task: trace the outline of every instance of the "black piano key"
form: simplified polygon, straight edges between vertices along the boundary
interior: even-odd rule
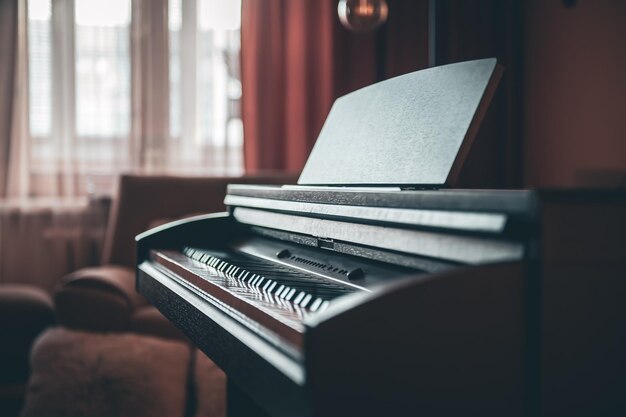
[[[294,300],[294,304],[297,304],[305,297],[306,293],[302,291],[300,291]]]
[[[254,275],[250,281],[250,285],[260,285],[264,283],[266,279],[273,279],[273,280],[303,291],[308,290],[316,291],[320,287],[310,283],[299,281],[285,280],[275,276],[269,277],[265,277],[255,276],[258,274],[254,274]],[[338,292],[333,290],[333,287],[327,286],[323,286],[327,289],[320,289],[320,293],[326,296],[332,295]],[[240,277],[241,280],[246,281],[246,276],[244,275]]]
[[[261,287],[261,288],[263,291],[267,291],[267,287],[268,289],[274,280],[267,278],[266,278],[264,282]]]
[[[340,294],[340,292],[334,291],[330,289],[325,289],[319,288],[314,285],[308,284],[296,283],[277,279],[277,281],[289,286],[297,290],[307,292],[314,292],[319,290],[319,292],[327,295],[336,294]]]
[[[232,282],[240,282],[244,292],[249,291],[251,297],[255,294],[270,303],[274,303],[281,298],[286,304],[304,308],[308,306],[310,311],[316,311],[327,307],[329,300],[355,290],[337,283],[278,265],[269,264],[265,261],[259,260],[236,254],[226,254],[218,256],[212,256],[210,250],[201,250],[188,247],[184,250],[184,254],[195,260],[199,260],[215,270],[217,274]],[[267,293],[267,297],[260,294]]]
[[[318,309],[324,300],[323,300],[320,298],[316,298],[313,302],[309,307],[310,310],[314,312],[318,310]]]
[[[309,283],[305,285],[301,282],[295,282],[291,281],[287,282],[281,279],[275,279],[271,281],[281,282],[285,285],[288,285],[292,288],[302,291],[307,291],[315,293],[319,296],[326,298],[337,294],[337,291],[330,290],[326,289],[322,289],[316,286]],[[250,274],[247,270],[248,274],[245,273],[237,278],[244,282],[249,281],[249,284],[256,287],[263,285],[269,284],[269,278],[259,276],[258,274],[254,274],[248,279],[245,277]]]
[[[249,282],[251,279],[253,275],[251,272],[247,271],[246,275],[245,273],[240,279],[239,277],[239,282],[243,285],[249,287]]]
[[[283,299],[285,295],[289,292],[290,288],[286,286],[283,285],[281,289],[278,291],[277,291],[275,295],[280,298]]]
[[[301,307],[306,308],[310,302],[313,298],[311,295],[312,294],[307,294],[300,302],[296,302],[296,304],[300,305]]]
[[[284,298],[288,301],[290,301],[296,292],[296,290],[292,288],[291,288],[289,292],[286,294]]]
[[[274,288],[273,288],[271,292],[277,297],[279,297],[279,294],[284,290],[285,286],[285,285],[278,282],[277,286]]]
[[[290,287],[289,287],[288,291],[284,292],[283,293],[283,298],[287,301],[291,301],[296,292],[296,290]]]
[[[277,289],[275,293],[274,293],[276,297],[281,297],[281,294],[286,291],[288,287],[285,287],[287,286],[281,284]]]

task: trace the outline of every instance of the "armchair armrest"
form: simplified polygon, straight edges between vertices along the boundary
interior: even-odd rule
[[[0,346],[0,404],[8,405],[10,401],[17,401],[21,398],[23,389],[22,385],[27,380],[29,372],[28,357],[31,345],[37,336],[47,327],[54,324],[54,314],[51,297],[41,289],[27,285],[2,283],[0,287]]]
[[[145,299],[135,291],[134,269],[126,267],[111,265],[81,269],[62,278],[54,294],[54,301],[59,323],[68,327],[94,331],[127,331],[130,327],[132,314],[135,309],[146,304]]]

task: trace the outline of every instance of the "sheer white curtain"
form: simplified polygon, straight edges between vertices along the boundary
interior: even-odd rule
[[[132,165],[148,172],[161,171],[167,167],[167,146],[169,138],[169,59],[167,8],[167,0],[134,0],[133,5],[133,26],[132,43],[133,47],[132,62],[132,89],[133,105],[132,136]]]
[[[12,156],[6,159],[13,165],[0,180],[13,196],[75,197],[110,190],[113,178],[121,171],[192,173],[211,175],[243,173],[242,148],[243,133],[240,114],[239,40],[240,4],[238,0],[29,0],[21,16],[22,35],[12,42],[18,60],[4,60],[19,66],[14,77],[16,91],[10,104],[14,129],[10,137]],[[8,0],[2,2],[24,5],[24,1]]]
[[[38,282],[49,290],[61,273],[96,262],[105,220],[105,211],[96,197],[112,193],[116,176],[123,171],[210,175],[235,175],[243,172],[242,143],[243,137],[239,105],[241,90],[239,78],[239,0],[0,0],[0,281]]]

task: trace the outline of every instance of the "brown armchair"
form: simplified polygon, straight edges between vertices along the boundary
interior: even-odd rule
[[[0,416],[17,416],[22,405],[26,384],[30,371],[28,357],[31,346],[38,335],[45,329],[54,324],[55,320],[51,297],[44,291],[31,285],[11,284],[1,284],[0,289],[0,350]]]
[[[142,296],[135,291],[135,236],[158,223],[197,214],[224,211],[223,200],[227,183],[244,183],[277,184],[294,182],[297,177],[286,175],[271,175],[236,177],[187,177],[122,175],[119,180],[117,197],[113,202],[103,251],[102,266],[82,269],[63,277],[53,297],[59,323],[67,327],[93,331],[128,331],[170,338],[183,338],[182,334],[153,307],[149,306]]]

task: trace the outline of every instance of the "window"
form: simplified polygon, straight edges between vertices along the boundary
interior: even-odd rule
[[[29,102],[30,124],[31,136],[41,138],[51,135],[52,125],[51,119],[52,113],[52,70],[51,7],[50,0],[30,0],[28,12],[29,17],[28,24],[29,52],[29,76],[30,98]]]
[[[106,138],[119,140],[130,135],[130,19],[131,9],[130,0],[80,0],[75,3],[75,64],[76,134],[82,138]]]
[[[182,142],[177,148],[179,157],[192,166],[212,165],[220,172],[237,173],[241,171],[242,162],[243,129],[240,112],[241,88],[239,61],[240,39],[240,2],[229,0],[169,0],[170,81],[170,133],[173,140]],[[203,148],[209,148],[212,152],[197,152]]]
[[[92,176],[112,177],[121,171],[143,168],[136,152],[150,152],[150,138],[137,137],[137,127],[143,122],[133,115],[142,104],[135,95],[142,84],[137,81],[132,65],[144,58],[136,44],[133,16],[136,10],[132,0],[29,0],[28,5],[30,172],[33,195],[45,195],[50,183],[69,172],[77,176],[75,180],[81,190],[86,191],[86,183],[79,177]],[[165,154],[160,168],[168,173],[239,174],[243,171],[242,145],[243,133],[240,111],[241,85],[239,72],[240,26],[240,2],[235,0],[168,0],[168,31],[162,43],[152,42],[150,47],[169,52],[169,94],[164,95],[169,113],[169,131],[164,133],[167,143],[159,151]],[[148,1],[143,7],[153,6]]]

